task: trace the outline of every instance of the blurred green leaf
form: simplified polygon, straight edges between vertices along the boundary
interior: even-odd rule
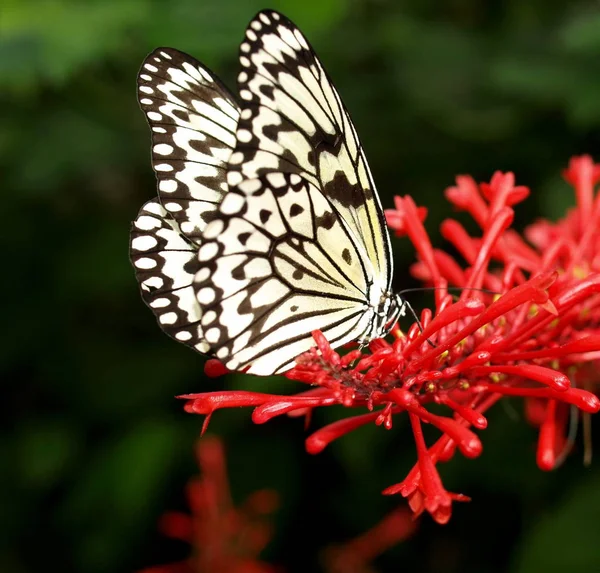
[[[535,521],[529,525],[518,550],[512,570],[518,573],[531,573],[537,571],[548,573],[562,573],[566,571],[592,571],[600,569],[600,554],[597,550],[598,542],[597,525],[600,521],[600,490],[598,486],[600,475],[597,471],[593,471],[579,484],[567,488],[561,501],[551,509],[543,511],[535,517]]]
[[[565,23],[560,33],[562,42],[565,49],[568,53],[585,55],[587,54],[600,52],[600,14],[596,6],[585,5],[574,9],[575,13],[570,18],[566,19]]]
[[[165,420],[147,420],[133,427],[127,434],[115,439],[103,448],[97,448],[69,493],[61,520],[86,533],[73,555],[80,571],[104,571],[108,566],[111,570],[119,563],[122,552],[138,538],[143,529],[143,525],[153,513],[156,502],[168,481],[168,476],[175,460],[171,452],[178,452],[177,441],[182,438],[181,428]]]

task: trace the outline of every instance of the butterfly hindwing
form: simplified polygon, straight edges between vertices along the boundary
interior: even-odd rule
[[[152,163],[158,182],[158,193],[162,204],[178,224],[182,232],[192,241],[199,242],[202,230],[227,189],[226,176],[226,166],[236,142],[235,135],[239,113],[237,103],[225,86],[208,70],[193,58],[172,48],[157,48],[146,58],[138,75],[138,94],[140,105],[146,116],[152,132]]]
[[[362,254],[354,248],[340,219],[317,187],[296,175],[270,174],[259,178],[242,182],[225,197],[215,218],[205,229],[204,242],[198,253],[201,267],[194,280],[197,297],[203,311],[202,326],[205,338],[213,351],[231,370],[249,367],[248,373],[268,374],[289,369],[297,356],[314,344],[310,334],[315,329],[322,330],[333,345],[354,339],[356,330],[366,330],[368,277],[360,261]]]
[[[176,222],[162,206],[157,199],[153,199],[143,206],[132,226],[130,248],[131,258],[143,299],[154,313],[161,328],[168,334],[177,340],[201,352],[206,352],[210,349],[203,338],[200,323],[201,312],[193,287],[193,278],[198,268],[197,247],[181,233]]]

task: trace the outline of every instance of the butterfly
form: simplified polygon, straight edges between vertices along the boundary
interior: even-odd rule
[[[390,289],[393,271],[391,245],[380,201],[354,125],[336,90],[306,38],[292,22],[276,11],[264,10],[250,22],[240,48],[239,105],[214,75],[193,59],[173,50],[159,49],[148,57],[139,75],[140,102],[153,132],[153,165],[159,181],[159,199],[145,205],[133,226],[131,255],[144,298],[155,313],[162,328],[177,339],[220,359],[228,368],[264,376],[292,368],[296,357],[314,345],[311,331],[321,330],[333,347],[357,340],[360,345],[385,335],[404,311],[404,301]]]

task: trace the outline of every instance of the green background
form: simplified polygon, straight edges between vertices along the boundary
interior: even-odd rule
[[[249,19],[262,7],[277,8],[294,20],[311,40],[354,117],[385,207],[391,207],[393,194],[410,194],[429,209],[428,229],[439,246],[438,223],[452,214],[442,192],[462,172],[487,181],[495,169],[516,171],[518,182],[532,187],[532,196],[516,210],[519,229],[537,216],[558,217],[573,203],[573,194],[559,175],[571,155],[587,152],[600,159],[600,8],[595,1],[377,0],[288,0],[267,6],[254,0],[3,0],[0,10],[0,189],[2,193],[2,342],[0,348],[3,388],[0,447],[0,571],[8,573],[51,572],[122,573],[185,556],[189,548],[160,537],[155,525],[162,511],[185,507],[183,486],[195,470],[192,449],[203,419],[183,413],[177,394],[222,388],[305,389],[284,381],[234,377],[206,380],[201,357],[163,335],[140,298],[128,257],[128,231],[140,205],[155,194],[148,128],[136,102],[135,75],[145,55],[160,44],[190,52],[234,87],[237,48]],[[473,496],[473,502],[457,506],[451,522],[445,528],[423,519],[418,535],[378,560],[379,571],[544,573],[600,570],[600,464],[582,467],[580,447],[561,469],[546,475],[535,467],[535,431],[526,424],[519,401],[499,405],[490,415],[490,428],[482,433],[485,453],[474,461],[458,458],[440,468],[447,488]],[[239,500],[255,488],[274,487],[283,496],[274,538],[265,557],[294,571],[317,571],[319,549],[359,534],[403,500],[382,497],[378,492],[403,478],[416,458],[408,424],[400,416],[392,431],[365,427],[314,458],[304,452],[302,420],[280,419],[261,427],[250,424],[248,409],[216,414],[210,430],[225,438],[234,497]],[[415,255],[406,240],[394,240],[397,286],[414,286],[406,272]],[[314,417],[315,428],[343,414],[333,409]]]

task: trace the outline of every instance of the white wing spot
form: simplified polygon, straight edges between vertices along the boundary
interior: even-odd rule
[[[267,179],[270,185],[275,188],[280,188],[287,184],[284,175],[278,172],[276,173],[271,173],[267,175]]]
[[[248,130],[244,129],[240,129],[237,133],[237,137],[238,141],[240,141],[244,143],[250,142],[252,138],[252,133]]]
[[[180,226],[181,232],[185,235],[191,234],[195,232],[196,228],[195,224],[189,221],[183,221]]]
[[[233,172],[231,171],[227,173],[227,182],[229,187],[234,187],[238,185],[243,179],[243,178],[242,174],[238,172]],[[230,194],[229,193],[226,197],[230,196]]]
[[[171,301],[167,298],[158,298],[149,303],[152,308],[163,308],[168,307]]]
[[[201,288],[197,295],[197,300],[202,304],[209,304],[214,301],[215,297],[215,293],[214,289],[209,287]]]
[[[253,30],[249,29],[248,29],[246,33],[247,38],[251,41],[254,42],[257,40],[257,36],[256,34]]]
[[[168,325],[173,324],[177,321],[177,314],[174,312],[170,312],[164,314],[159,317],[159,322],[164,325]]]
[[[155,260],[148,258],[141,258],[134,262],[136,267],[144,270],[148,270],[156,267],[157,264]]]
[[[164,212],[161,204],[155,201],[151,201],[145,205],[145,210],[161,217],[164,215]]]
[[[245,56],[240,56],[239,60],[242,66],[247,67],[249,67],[251,63],[249,59]],[[246,80],[241,80],[244,81]]]
[[[155,153],[159,154],[160,155],[170,155],[174,150],[173,146],[170,145],[165,143],[161,143],[156,145],[155,145],[153,149]]]
[[[258,179],[250,179],[246,180],[239,184],[239,189],[246,193],[250,193],[254,192],[258,190],[262,187],[262,182]]]
[[[174,167],[172,165],[168,164],[158,164],[154,166],[154,167],[156,171],[167,172],[173,171]]]
[[[180,331],[175,334],[176,339],[184,342],[188,341],[192,338],[192,334],[190,332],[186,331]]]
[[[177,181],[173,179],[165,179],[160,181],[158,187],[159,191],[167,193],[172,193],[176,191],[178,187]]]
[[[242,99],[247,100],[247,101],[252,99],[252,93],[248,90],[244,89],[240,91],[240,95]],[[150,116],[150,113],[152,113],[151,111],[148,115]],[[157,114],[155,115],[159,115],[161,114]]]
[[[152,127],[152,131],[156,133],[166,133],[166,129],[161,127],[153,126]]]
[[[147,251],[155,247],[158,243],[155,237],[148,235],[143,235],[134,238],[131,243],[131,247],[135,250],[140,251]]]
[[[220,333],[220,329],[214,327],[209,329],[204,333],[204,335],[206,340],[210,343],[214,343],[218,341]]]
[[[262,13],[261,13],[259,17],[262,22],[267,25],[271,23],[270,20],[266,14]]]
[[[296,185],[300,183],[301,182],[301,178],[298,174],[294,173],[295,174],[291,174],[290,178],[290,182],[292,185]]]
[[[214,310],[210,310],[204,314],[202,318],[203,324],[208,325],[214,322],[217,318],[217,314]]]
[[[240,49],[242,52],[246,53],[250,51],[250,45],[246,42],[245,42],[241,44]]]
[[[172,59],[171,55],[163,51],[160,52],[161,56],[162,56],[167,59],[170,60]]]
[[[159,289],[163,287],[164,283],[163,278],[156,276],[149,278],[142,282],[142,288],[147,291],[150,291],[154,289]]]
[[[144,68],[154,73],[158,72],[158,68],[152,64],[146,63],[144,66]]]
[[[251,118],[252,116],[252,110],[248,108],[247,108],[243,110],[240,115],[241,119],[247,120]]]
[[[218,251],[218,245],[215,243],[208,243],[201,246],[198,252],[198,259],[201,261],[207,261],[213,259],[217,255]]]
[[[243,163],[244,159],[244,155],[242,152],[238,151],[232,154],[229,160],[229,163],[232,164],[237,165]]]
[[[183,210],[183,208],[181,204],[172,202],[169,202],[164,205],[167,210],[172,213],[177,212],[179,212]]]
[[[162,114],[152,111],[151,111],[147,113],[148,118],[151,120],[155,121],[159,121],[163,119],[163,118]]]
[[[205,230],[203,236],[204,239],[213,239],[219,236],[223,231],[225,225],[222,220],[214,220]],[[196,276],[196,280],[198,280],[198,276]],[[201,270],[207,270],[206,268]]]
[[[238,75],[238,79],[237,77],[239,83],[243,83],[247,82],[248,78],[248,74],[244,71],[243,71]]]
[[[240,212],[244,204],[244,200],[242,196],[236,193],[228,193],[224,198],[221,204],[220,209],[221,213],[228,215],[232,215]],[[233,176],[233,173],[228,174]]]
[[[210,269],[207,267],[202,267],[196,274],[193,280],[197,283],[202,282],[209,278],[210,274]]]
[[[140,104],[145,105],[151,105],[153,104],[153,100],[148,98],[144,98],[140,99]]]
[[[141,215],[135,222],[135,227],[141,230],[148,231],[157,228],[161,226],[161,222],[157,218],[146,215]]]
[[[146,81],[151,81],[152,79],[152,77],[150,75],[146,74],[140,74],[140,79]]]
[[[251,22],[250,25],[254,30],[259,31],[262,29],[262,25],[259,21],[255,20]]]
[[[143,85],[139,87],[140,92],[147,94],[152,94],[154,93],[154,89],[152,87]]]

